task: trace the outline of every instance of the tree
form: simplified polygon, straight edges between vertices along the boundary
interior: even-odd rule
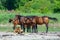
[[[2,2],[1,0],[2,4],[6,9],[10,10],[14,10],[19,7],[18,5],[18,1],[16,0],[2,0]]]
[[[5,6],[4,8],[3,3],[6,1],[4,0],[0,0],[0,8],[1,10],[5,9]]]

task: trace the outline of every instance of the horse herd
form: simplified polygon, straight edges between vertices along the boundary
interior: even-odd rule
[[[19,15],[15,15],[14,19],[9,19],[9,22],[13,22],[14,26],[13,27],[14,30],[16,27],[16,25],[20,25],[22,30],[23,30],[24,33],[26,28],[27,28],[27,32],[31,32],[37,33],[38,32],[37,25],[40,25],[45,24],[46,26],[46,34],[48,31],[48,24],[50,19],[56,21],[57,21],[57,18],[50,17],[46,16],[40,16],[42,17],[36,16],[25,16]],[[32,30],[33,31],[31,31],[31,30]]]

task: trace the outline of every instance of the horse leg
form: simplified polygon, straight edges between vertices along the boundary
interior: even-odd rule
[[[32,26],[32,34],[34,31],[34,26]]]
[[[48,24],[46,24],[46,34],[48,31]]]
[[[14,25],[13,28],[14,31],[16,26],[16,25]]]
[[[38,32],[37,25],[36,23],[35,28],[36,28],[35,32],[37,33]]]
[[[25,33],[25,26],[23,24],[23,30]]]
[[[23,24],[21,24],[21,28],[23,31],[24,32],[25,32],[25,28]]]
[[[37,31],[37,25],[33,25],[32,28],[32,34],[33,32],[36,33]]]
[[[37,33],[38,32],[37,28],[37,25],[35,23],[34,28],[34,32]]]
[[[27,32],[31,32],[31,28],[30,25],[27,25]]]
[[[23,29],[23,24],[21,24],[21,29]]]

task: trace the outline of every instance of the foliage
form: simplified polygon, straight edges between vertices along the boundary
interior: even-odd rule
[[[29,13],[51,13],[56,12],[54,13],[59,12],[60,12],[60,0],[0,0],[0,9],[3,10],[17,10],[18,11],[19,9],[20,12]]]
[[[8,22],[10,18],[14,18],[16,14],[21,14],[19,15],[28,16],[26,15],[30,16],[28,15],[32,16],[36,15],[37,16],[45,16],[54,17],[58,19],[58,22],[60,22],[59,19],[60,21],[60,14],[56,14],[58,13],[54,14],[50,13],[51,14],[47,14],[43,13],[45,14],[37,13],[22,13],[14,11],[13,12],[7,11],[0,11],[0,23],[8,23]],[[4,14],[3,15],[3,13],[4,13]]]

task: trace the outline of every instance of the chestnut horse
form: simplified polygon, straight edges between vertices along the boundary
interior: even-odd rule
[[[40,25],[45,24],[46,26],[46,34],[48,32],[48,28],[49,20],[52,20],[57,21],[57,18],[54,18],[46,16],[41,16],[43,17],[38,17],[37,20],[36,20],[38,25]]]
[[[13,25],[14,23],[13,30],[15,30],[16,25],[21,25],[21,21],[20,23],[18,19],[9,19],[10,24],[12,21]]]

